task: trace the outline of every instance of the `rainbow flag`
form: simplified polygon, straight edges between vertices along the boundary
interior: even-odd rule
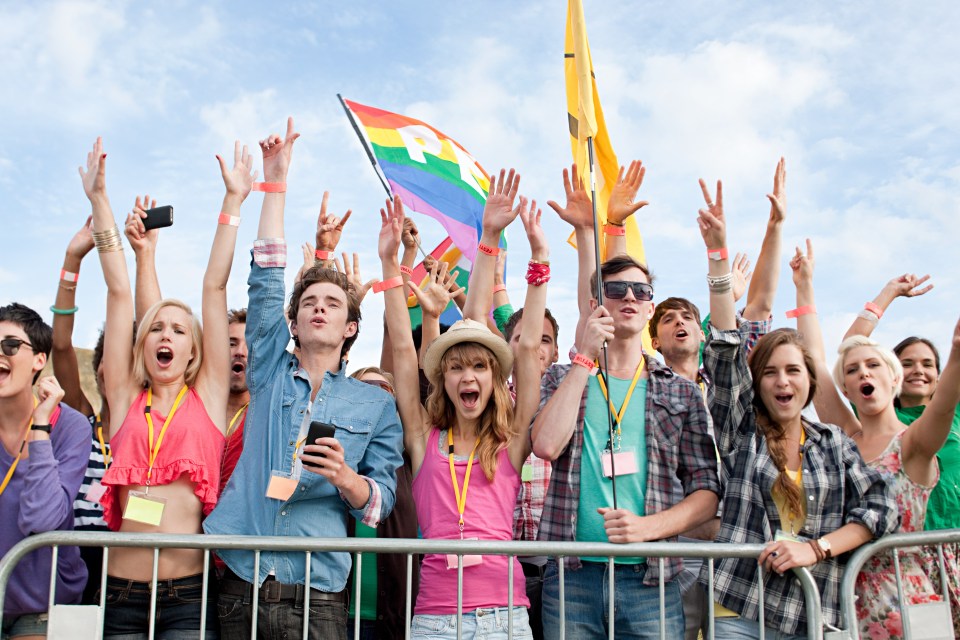
[[[392,192],[401,197],[405,207],[436,219],[443,227],[468,264],[472,264],[481,232],[482,213],[489,188],[489,176],[459,143],[422,121],[344,99],[345,106],[359,124],[375,159]]]

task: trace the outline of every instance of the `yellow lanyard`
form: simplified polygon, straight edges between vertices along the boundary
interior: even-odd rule
[[[32,415],[26,429],[17,455],[7,472],[0,486],[0,496],[4,493],[22,457],[22,453],[28,437],[31,428],[33,424],[33,418]],[[35,409],[39,401],[34,396],[34,407]]]
[[[295,447],[292,458],[292,464],[291,471],[295,467],[297,458],[297,453],[301,446],[305,444],[309,436],[305,436],[304,438],[299,440],[295,442]]]
[[[619,411],[617,411],[609,397],[603,375],[598,376],[598,381],[604,397],[607,401],[611,410],[616,417],[616,432],[619,437],[621,434],[621,422],[628,406],[635,388],[642,374],[644,366],[644,360],[642,357],[626,395]]]
[[[109,468],[111,460],[111,453],[107,450],[105,441],[103,437],[103,428],[100,414],[98,412],[95,417],[96,432],[100,448],[105,464],[105,469]]]
[[[479,443],[478,437],[468,460],[462,494],[457,479],[454,462],[454,440],[451,428],[448,432],[448,459],[452,482],[455,494],[459,518],[459,528],[462,536],[464,525],[463,515],[464,515],[467,493],[470,478],[476,450]]]
[[[228,428],[226,433],[226,437],[229,438],[233,433],[236,429],[238,425],[237,423],[242,413],[244,413],[250,403],[246,403],[238,410],[229,423]]]
[[[149,462],[146,486],[149,487],[153,468],[163,441],[164,436],[180,404],[183,397],[187,391],[187,387],[185,384],[179,392],[171,409],[165,420],[155,444],[154,443],[154,425],[151,414],[152,396],[152,389],[148,388],[144,412],[148,427]]]

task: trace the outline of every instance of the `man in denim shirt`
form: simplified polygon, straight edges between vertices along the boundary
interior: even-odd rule
[[[245,430],[244,451],[216,509],[203,524],[207,533],[275,536],[346,537],[348,514],[373,527],[390,512],[395,500],[396,470],[401,464],[402,431],[392,396],[379,388],[347,377],[343,357],[356,338],[359,327],[359,300],[342,274],[321,268],[308,269],[294,289],[289,310],[289,331],[283,313],[286,246],[283,237],[283,208],[291,148],[297,136],[290,118],[285,139],[275,135],[262,142],[266,193],[251,267],[246,337],[249,348],[247,378],[251,399]],[[227,566],[219,601],[221,629],[224,637],[249,637],[253,602],[258,602],[258,637],[299,637],[303,626],[305,595],[309,597],[310,637],[345,638],[347,597],[344,590],[350,568],[348,553],[314,553],[308,570],[303,552],[261,552],[256,576],[254,554],[249,551],[224,550],[219,553]],[[312,420],[335,425],[335,438],[320,438],[314,443],[304,443]],[[295,355],[286,351],[291,335],[299,348]]]

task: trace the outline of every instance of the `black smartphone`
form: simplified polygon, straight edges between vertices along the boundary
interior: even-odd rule
[[[146,210],[146,218],[142,219],[145,230],[150,230],[172,226],[173,222],[173,206],[167,205]]]
[[[310,424],[307,437],[306,444],[316,444],[316,439],[321,438],[329,437],[331,438],[335,437],[336,429],[334,425],[318,421],[312,421]]]

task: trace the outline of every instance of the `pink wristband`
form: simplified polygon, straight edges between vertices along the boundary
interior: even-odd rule
[[[218,218],[218,223],[221,224],[237,227],[239,226],[241,219],[239,216],[232,216],[226,213],[221,212]]]
[[[610,224],[606,224],[603,228],[604,233],[608,235],[615,236],[625,236],[626,230],[624,226]]]
[[[864,305],[864,309],[876,315],[878,320],[882,318],[883,314],[883,310],[876,304],[872,302],[868,302]]]
[[[267,193],[281,193],[286,192],[287,186],[285,182],[254,182],[252,188],[253,191],[259,191]]]
[[[786,312],[786,318],[799,318],[800,316],[817,313],[816,307],[813,305],[805,305]]]
[[[412,277],[413,273],[413,271],[410,267],[403,265],[399,267],[401,274]]]
[[[66,281],[73,283],[78,282],[79,274],[65,270],[66,269],[61,269],[60,275],[60,279]]]
[[[374,293],[380,293],[386,290],[398,287],[403,285],[403,280],[401,276],[397,276],[380,282],[375,283],[372,288]]]
[[[493,287],[493,292],[494,294],[502,291],[506,291],[507,288],[505,284],[498,284]]]
[[[573,364],[581,366],[585,368],[589,371],[591,375],[594,375],[596,371],[596,366],[594,361],[582,354],[578,353],[572,357],[571,361]]]
[[[498,247],[491,247],[486,245],[481,242],[478,245],[478,251],[485,254],[490,256],[495,257],[499,254],[500,250]]]
[[[318,260],[330,260],[334,259],[334,251],[328,251],[317,249],[315,252],[315,258]]]
[[[724,260],[728,258],[728,251],[726,247],[718,249],[708,249],[707,254],[709,260],[718,261]]]

